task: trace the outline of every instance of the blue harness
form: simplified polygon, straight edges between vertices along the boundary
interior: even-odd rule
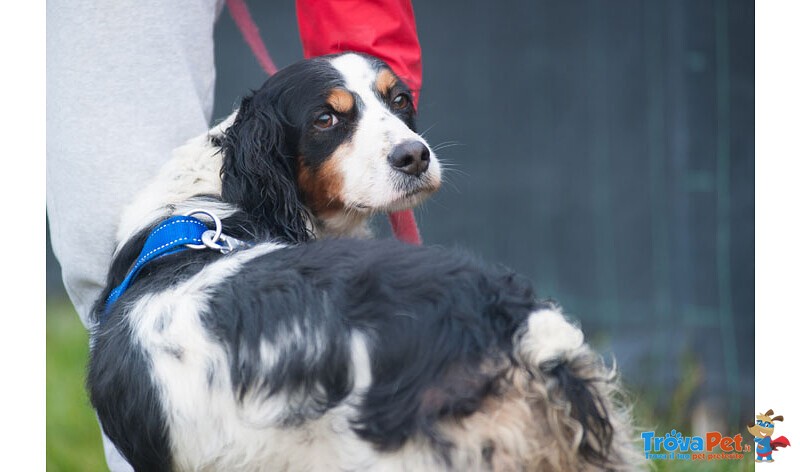
[[[240,247],[246,247],[250,244],[222,234],[222,226],[220,220],[213,214],[204,210],[195,210],[186,215],[172,216],[161,223],[151,231],[135,263],[121,283],[112,290],[106,300],[104,312],[99,322],[104,322],[113,305],[124,293],[135,279],[143,267],[157,258],[189,249],[212,249],[226,254]],[[215,230],[210,230],[202,221],[191,215],[204,214],[210,216],[216,226]]]

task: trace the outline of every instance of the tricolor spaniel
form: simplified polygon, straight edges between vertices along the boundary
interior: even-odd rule
[[[281,70],[244,101],[230,119],[180,149],[123,215],[106,290],[96,304],[87,387],[105,432],[137,471],[198,470],[242,471],[603,470],[632,468],[635,464],[628,416],[621,404],[613,371],[585,344],[581,330],[563,317],[557,305],[536,298],[529,281],[503,268],[489,265],[462,253],[386,240],[365,240],[369,215],[413,207],[439,188],[442,167],[424,139],[416,133],[410,91],[382,61],[355,53],[306,60]],[[209,249],[172,252],[145,265],[127,289],[112,302],[111,292],[126,278],[154,229],[169,216],[187,214],[197,207],[220,218],[209,225],[240,244],[221,252]]]

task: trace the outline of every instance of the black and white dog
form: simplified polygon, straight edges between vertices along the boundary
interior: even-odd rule
[[[179,149],[157,177],[124,213],[106,291],[96,303],[88,381],[89,394],[105,431],[136,470],[308,471],[495,470],[603,470],[635,467],[628,413],[620,404],[614,372],[584,342],[582,331],[564,318],[555,304],[537,299],[528,281],[502,268],[487,265],[467,255],[432,247],[416,247],[389,240],[368,240],[367,219],[371,214],[414,207],[441,185],[441,164],[415,129],[410,91],[383,62],[362,55],[344,54],[299,62],[280,71],[243,102],[230,119]],[[145,266],[129,289],[107,311],[106,298],[130,271],[152,229],[165,219],[199,207],[218,216],[225,234],[250,244],[227,254],[209,250],[188,250],[160,257]]]

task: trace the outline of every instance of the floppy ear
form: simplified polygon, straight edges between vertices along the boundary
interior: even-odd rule
[[[777,415],[779,416],[776,416],[771,419],[773,422],[777,421],[781,421],[781,423],[784,419],[785,418],[781,415]]]
[[[222,197],[224,201],[235,204],[248,213],[257,226],[259,233],[267,231],[269,236],[293,243],[308,241],[312,236],[307,226],[310,216],[300,199],[296,176],[298,164],[288,150],[284,128],[285,120],[276,111],[268,97],[256,95],[244,99],[233,124],[224,134],[221,140],[221,147],[223,155],[222,174]]]

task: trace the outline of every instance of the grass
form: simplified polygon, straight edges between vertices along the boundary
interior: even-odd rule
[[[91,471],[106,470],[99,427],[88,400],[84,385],[88,348],[88,335],[68,301],[48,301],[47,312],[46,344],[47,348],[46,415],[46,458],[47,470],[52,472]],[[668,411],[662,412],[656,417],[653,399],[663,392],[638,392],[635,416],[643,424],[658,425],[656,431],[660,436],[673,427],[685,430],[688,424],[685,410],[681,407],[698,387],[700,382],[694,365],[689,358],[682,358],[684,380],[671,395]],[[741,472],[754,470],[753,455],[752,451],[741,461],[688,462],[680,461],[651,461],[652,470],[667,472],[702,471],[719,472]],[[745,434],[745,441],[752,440]]]
[[[48,301],[47,306],[46,339],[46,470],[54,472],[89,471],[107,470],[102,445],[100,431],[84,387],[85,372],[88,350],[88,335],[68,301]]]

